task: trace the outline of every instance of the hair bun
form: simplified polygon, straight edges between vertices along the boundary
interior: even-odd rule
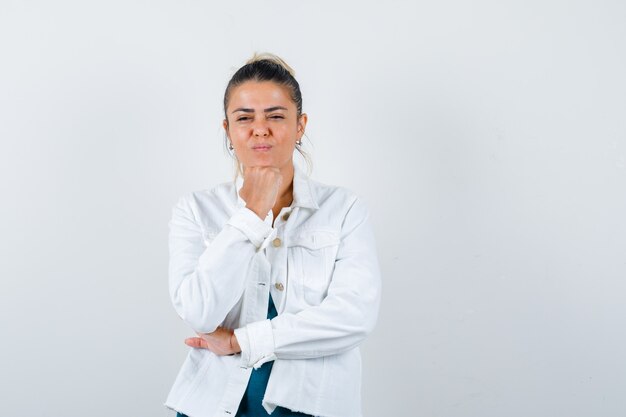
[[[259,61],[269,61],[284,68],[291,76],[295,78],[295,71],[281,58],[274,54],[266,52],[260,53],[255,52],[251,58],[246,62],[246,65]]]

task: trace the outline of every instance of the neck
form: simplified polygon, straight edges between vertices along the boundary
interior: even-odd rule
[[[293,164],[288,164],[290,165],[280,168],[280,170],[282,177],[282,183],[278,193],[278,196],[276,204],[279,205],[279,209],[281,207],[290,205],[293,197],[293,188],[294,168]]]

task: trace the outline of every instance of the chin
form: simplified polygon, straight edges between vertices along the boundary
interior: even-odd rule
[[[290,161],[279,161],[274,157],[270,155],[255,155],[245,161],[244,166],[264,166],[262,167],[268,166],[281,168],[287,165]]]
[[[255,166],[274,166],[276,165],[272,162],[274,161],[264,160],[255,160],[252,165]]]
[[[249,164],[249,165],[256,166],[274,166],[275,164],[274,158],[270,155],[256,155],[254,156],[248,160]]]

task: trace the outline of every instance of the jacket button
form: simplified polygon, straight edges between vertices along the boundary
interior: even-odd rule
[[[287,221],[290,215],[290,213],[288,212],[286,213],[282,216],[282,219],[285,221]]]
[[[284,285],[281,283],[276,283],[275,286],[276,289],[280,291],[283,291],[284,289]]]
[[[278,247],[281,246],[281,239],[279,238],[275,238],[272,242],[274,247]]]

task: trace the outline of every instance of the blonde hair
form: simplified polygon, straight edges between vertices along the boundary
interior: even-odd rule
[[[259,53],[255,52],[251,58],[246,61],[246,65],[251,64],[255,62],[263,60],[270,61],[276,64],[282,66],[295,80],[295,72],[292,67],[287,64],[283,59],[276,55],[271,53],[265,52]]]
[[[225,120],[228,126],[227,108],[231,93],[234,88],[248,81],[271,81],[277,84],[288,88],[290,96],[297,108],[297,118],[299,119],[302,114],[302,97],[299,85],[295,78],[295,71],[281,58],[274,54],[265,52],[260,54],[255,52],[251,58],[247,60],[245,64],[237,70],[230,80],[225,91],[223,104]],[[307,165],[309,175],[311,174],[312,168],[312,160],[309,154],[303,150],[301,145],[296,145],[296,150],[301,154]],[[235,180],[240,174],[243,178],[243,167],[237,157],[234,153],[229,152],[233,158],[235,167]],[[225,133],[225,146],[228,150],[228,139]]]

